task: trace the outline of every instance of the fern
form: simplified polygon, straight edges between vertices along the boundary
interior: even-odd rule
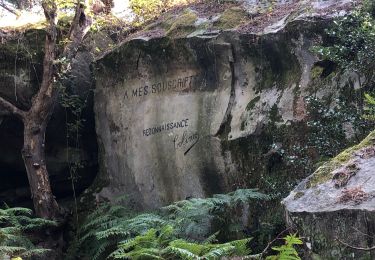
[[[191,252],[188,250],[181,248],[170,246],[164,250],[164,254],[169,255],[176,258],[186,260],[192,260],[199,259],[199,257],[195,254]]]
[[[143,235],[138,236],[127,242],[119,245],[119,249],[110,255],[108,259],[131,259],[135,260],[140,259],[184,259],[188,260],[205,259],[220,259],[225,256],[242,256],[247,254],[251,251],[247,249],[248,239],[240,240],[222,244],[202,244],[191,242],[181,239],[175,239],[173,229],[171,226],[166,226],[159,229],[161,230],[151,229]]]
[[[211,198],[203,199],[198,198],[177,202],[169,206],[162,208],[162,211],[174,225],[179,236],[199,241],[203,241],[208,235],[217,231],[213,224],[216,223],[216,226],[221,228],[226,227],[226,230],[221,230],[221,233],[228,233],[237,229],[232,227],[235,227],[239,225],[239,218],[235,218],[230,212],[235,209],[240,205],[244,205],[254,200],[268,200],[272,197],[259,192],[255,189],[241,189],[227,194],[219,194],[215,195]]]
[[[365,98],[366,102],[367,102],[372,105],[375,105],[375,98],[370,95],[366,93],[365,94]]]
[[[365,93],[365,97],[366,105],[364,109],[364,113],[363,117],[368,120],[371,121],[375,121],[375,98],[369,94],[367,93]]]
[[[295,248],[295,245],[299,245],[303,244],[302,240],[295,234],[291,234],[293,235],[289,235],[284,238],[285,242],[285,244],[280,246],[274,247],[272,247],[273,250],[279,252],[277,255],[272,255],[267,257],[266,259],[269,260],[299,260],[301,259],[298,254],[298,253]]]
[[[29,209],[17,207],[13,208],[7,207],[4,209],[0,209],[0,257],[9,256],[15,258],[20,257],[23,259],[29,259],[34,256],[38,256],[43,255],[49,251],[48,249],[38,248],[35,246],[28,234],[49,227],[58,225],[55,222],[38,218],[32,218],[33,211]]]
[[[181,259],[187,259],[193,255],[202,257],[206,254],[217,255],[226,253],[228,255],[232,254],[245,255],[248,251],[244,244],[224,244],[219,247],[214,246],[217,239],[217,235],[226,232],[239,224],[240,218],[230,217],[230,212],[237,210],[238,206],[254,200],[267,200],[271,198],[253,189],[245,189],[226,194],[215,195],[211,198],[204,199],[196,198],[177,202],[152,213],[135,214],[126,207],[119,205],[113,205],[105,203],[88,215],[78,230],[77,240],[71,244],[75,247],[67,250],[78,259],[86,258],[91,259],[135,259],[140,258],[159,259],[170,254],[174,257],[181,257]]]

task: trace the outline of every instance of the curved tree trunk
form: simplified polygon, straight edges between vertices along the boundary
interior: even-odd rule
[[[23,111],[10,102],[0,96],[0,106],[13,115],[19,118],[24,123],[24,142],[22,154],[28,178],[35,211],[37,216],[47,219],[56,220],[61,220],[62,216],[58,204],[53,195],[48,174],[45,155],[45,135],[47,126],[54,109],[58,94],[56,84],[69,74],[71,68],[70,64],[76,53],[85,35],[89,29],[92,21],[90,17],[86,16],[84,12],[85,6],[81,1],[77,1],[76,11],[67,37],[70,41],[62,50],[58,48],[57,15],[57,5],[56,0],[42,0],[42,5],[48,25],[46,29],[46,36],[44,48],[43,71],[43,77],[39,90],[32,99],[32,105],[29,111]],[[54,230],[45,230],[46,239],[43,243],[43,247],[54,249],[50,254],[42,259],[60,259],[62,256],[63,234],[60,226]]]
[[[22,151],[22,155],[27,173],[33,202],[36,214],[42,218],[51,219],[57,219],[59,216],[59,208],[51,189],[45,158],[45,135],[47,122],[39,122],[31,115],[26,119],[24,121],[24,143]]]
[[[45,51],[43,63],[43,76],[40,88],[37,94],[33,97],[32,106],[29,111],[25,112],[22,118],[24,126],[24,142],[22,154],[28,178],[35,211],[37,216],[48,219],[58,219],[59,213],[59,208],[51,189],[45,158],[45,136],[47,125],[52,114],[58,93],[53,84],[55,80],[55,67],[54,63],[56,56],[56,40],[57,34],[56,27],[51,26],[46,36],[44,50]],[[54,17],[56,13],[49,12],[50,17]]]

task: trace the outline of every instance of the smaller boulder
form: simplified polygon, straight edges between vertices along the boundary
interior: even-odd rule
[[[375,130],[369,136],[358,145],[348,149],[320,167],[309,177],[300,183],[283,202],[286,212],[287,223],[298,231],[301,236],[306,238],[310,256],[314,259],[375,259],[375,250],[366,250],[375,246],[375,204]]]

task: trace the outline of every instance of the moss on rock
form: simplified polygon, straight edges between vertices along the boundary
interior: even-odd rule
[[[315,65],[311,70],[311,77],[314,81],[314,79],[319,79],[317,78],[321,77],[322,74],[324,70],[325,69],[320,66]]]
[[[257,96],[251,100],[247,105],[246,107],[246,111],[250,111],[255,107],[256,103],[260,100],[260,96]]]
[[[375,129],[359,144],[349,148],[345,150],[338,155],[334,158],[320,167],[319,167],[306,184],[307,188],[314,187],[329,180],[333,177],[332,172],[342,166],[346,163],[353,157],[354,153],[362,149],[375,144]]]
[[[198,18],[197,14],[189,9],[186,9],[180,16],[176,17],[169,19],[165,22],[164,27],[166,27],[166,34],[171,37],[176,38],[178,38],[186,36],[191,33],[196,29],[195,24]],[[173,22],[171,24],[171,19],[172,19]]]
[[[241,24],[249,19],[248,16],[247,12],[243,9],[239,7],[233,7],[224,11],[219,18],[214,24],[214,28],[219,29],[229,29],[234,28]]]

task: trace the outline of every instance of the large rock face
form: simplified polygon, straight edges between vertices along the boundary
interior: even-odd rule
[[[288,224],[297,229],[304,238],[309,242],[311,255],[323,259],[373,259],[375,255],[371,250],[356,250],[350,247],[365,248],[371,248],[375,245],[372,235],[375,231],[375,220],[374,216],[375,210],[375,181],[373,176],[375,171],[375,132],[372,132],[362,143],[341,153],[336,157],[322,166],[312,175],[299,184],[283,202],[286,210]]]
[[[305,176],[304,170],[322,156],[333,156],[340,147],[348,144],[345,139],[361,133],[353,121],[337,117],[333,126],[328,123],[321,128],[332,134],[317,132],[311,122],[325,115],[316,103],[328,108],[342,101],[347,109],[356,102],[354,92],[359,88],[358,77],[349,73],[336,73],[334,64],[319,60],[309,49],[319,42],[327,20],[318,21],[327,14],[319,5],[320,18],[287,13],[282,8],[276,12],[280,15],[266,20],[261,17],[256,19],[264,23],[262,28],[252,25],[244,9],[238,6],[231,6],[219,17],[202,17],[198,7],[186,10],[171,19],[149,25],[150,30],[135,35],[97,63],[95,101],[96,127],[100,152],[102,196],[111,198],[117,194],[127,193],[143,206],[149,208],[155,207],[177,200],[228,191],[243,186],[257,186],[268,192],[286,193],[296,180]],[[314,138],[329,138],[321,144],[330,143],[335,145],[316,147]],[[343,7],[347,2],[335,1],[334,6]],[[238,27],[234,30],[221,31],[227,26]],[[299,6],[289,6],[289,10],[297,10]],[[292,176],[288,173],[292,170],[296,173]],[[246,26],[241,21],[250,22]],[[336,132],[330,130],[331,125]]]
[[[210,42],[203,39],[194,39],[188,43],[184,40],[173,42],[163,39],[148,41],[132,41],[132,47],[113,54],[105,59],[114,60],[113,69],[117,72],[115,77],[112,76],[114,71],[106,67],[98,72],[95,102],[95,110],[97,118],[97,128],[100,142],[105,152],[104,161],[113,185],[118,187],[120,192],[131,191],[141,194],[138,198],[147,206],[156,206],[173,201],[222,191],[226,186],[225,165],[220,140],[221,127],[229,117],[228,108],[232,103],[234,89],[232,48],[229,43]]]

